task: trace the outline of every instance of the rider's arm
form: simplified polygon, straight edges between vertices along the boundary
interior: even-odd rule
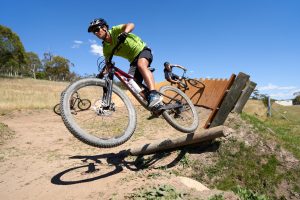
[[[174,67],[175,67],[183,69],[184,71],[188,70],[186,68],[180,65],[174,64],[171,65]]]
[[[132,32],[132,31],[135,27],[136,26],[132,23],[126,23],[128,24],[123,24],[122,27],[122,32],[124,32],[128,33]]]

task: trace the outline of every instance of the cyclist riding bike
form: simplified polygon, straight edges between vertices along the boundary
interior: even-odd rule
[[[91,32],[100,39],[102,40],[103,49],[103,53],[107,61],[111,54],[112,50],[117,43],[121,42],[120,48],[115,52],[115,55],[122,57],[126,59],[130,62],[130,68],[128,73],[133,76],[138,83],[145,82],[149,89],[148,100],[148,105],[150,108],[156,106],[162,101],[162,97],[159,95],[155,89],[155,85],[154,78],[152,72],[148,69],[153,59],[153,56],[150,48],[146,46],[146,43],[141,40],[141,38],[130,32],[132,32],[135,26],[133,23],[122,24],[120,25],[114,26],[109,30],[109,26],[105,20],[101,18],[93,20],[90,24],[88,28],[88,32]]]
[[[176,67],[181,69],[185,71],[187,70],[186,68],[180,65],[174,64],[170,64],[169,62],[165,62],[164,65],[164,71],[165,79],[171,83],[179,83],[181,78],[181,77],[177,75],[172,72],[173,67]]]

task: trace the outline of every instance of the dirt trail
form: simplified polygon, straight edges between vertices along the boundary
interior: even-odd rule
[[[184,190],[190,189],[183,186],[175,175],[170,175],[167,171],[160,170],[160,173],[165,174],[158,179],[155,178],[155,170],[160,167],[167,166],[176,166],[178,152],[169,153],[163,157],[153,156],[148,163],[149,167],[145,170],[138,169],[134,163],[137,157],[130,157],[124,158],[118,153],[123,150],[153,140],[183,135],[176,131],[166,123],[163,119],[141,120],[146,119],[149,113],[143,112],[143,108],[137,107],[139,117],[137,129],[135,135],[125,144],[112,149],[99,149],[83,144],[72,136],[65,127],[61,120],[60,116],[56,115],[50,110],[17,111],[0,118],[1,122],[7,124],[15,133],[14,138],[7,141],[1,146],[0,157],[1,166],[0,169],[0,199],[108,199],[113,198],[118,199],[122,199],[135,188],[139,188],[143,185],[150,185],[154,183],[170,184],[175,186]],[[160,132],[157,134],[157,127],[160,127]]]

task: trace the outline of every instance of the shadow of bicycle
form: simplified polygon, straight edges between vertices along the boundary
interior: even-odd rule
[[[152,155],[142,156],[132,157],[134,156],[129,156],[127,151],[122,151],[118,153],[113,153],[97,155],[83,155],[73,156],[68,159],[76,159],[80,160],[81,165],[67,169],[59,173],[52,177],[51,183],[57,185],[70,185],[84,183],[93,181],[98,180],[112,176],[121,172],[125,169],[133,171],[139,171],[151,167],[154,169],[166,169],[171,168],[177,165],[180,161],[187,153],[192,154],[199,154],[205,152],[218,150],[219,144],[213,148],[207,148],[203,146],[198,148],[192,147],[186,147],[179,150],[176,157],[170,162],[166,164],[162,165],[159,162],[159,166],[153,166],[159,161],[170,156],[174,150],[158,153]]]

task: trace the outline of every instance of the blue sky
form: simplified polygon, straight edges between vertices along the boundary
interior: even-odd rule
[[[155,75],[156,81],[163,81],[163,63],[167,61],[187,67],[189,77],[229,78],[232,73],[244,72],[250,75],[252,81],[256,82],[261,93],[266,93],[277,99],[284,99],[293,98],[293,93],[300,90],[300,1],[296,0],[193,0],[180,1],[162,0],[140,1],[136,0],[124,1],[104,1],[54,0],[50,1],[30,0],[25,1],[9,0],[1,0],[0,24],[8,27],[18,34],[26,50],[35,52],[42,58],[43,53],[49,51],[56,55],[63,56],[76,65],[71,69],[80,74],[88,74],[97,73],[96,61],[101,49],[101,41],[91,34],[87,33],[87,28],[90,21],[95,18],[104,17],[111,26],[131,22],[135,24],[134,33],[138,35],[152,48],[154,56],[152,66],[156,68]],[[116,58],[115,61],[119,67],[127,72],[129,63],[121,58]]]

